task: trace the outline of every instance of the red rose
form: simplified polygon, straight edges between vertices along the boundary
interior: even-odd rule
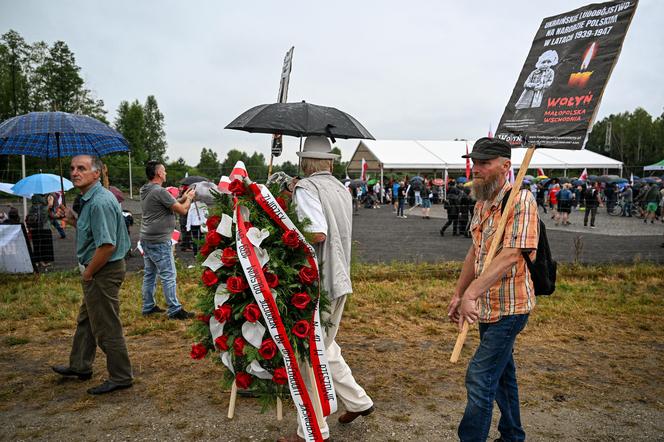
[[[246,341],[241,337],[236,337],[233,343],[234,354],[237,356],[243,356],[243,350],[246,343]]]
[[[293,306],[300,310],[305,309],[311,300],[310,296],[306,293],[304,292],[300,292],[302,293],[297,293],[293,295],[291,299],[291,304],[292,302]]]
[[[229,346],[227,342],[228,338],[228,336],[224,335],[217,337],[214,341],[215,344],[220,350],[225,351],[229,350]]]
[[[199,314],[196,319],[207,324],[209,324],[209,323],[211,316],[212,315],[206,314]]]
[[[195,343],[197,344],[193,344],[191,350],[190,355],[192,359],[198,360],[202,359],[206,356],[207,352],[207,349],[205,345],[201,343]]]
[[[300,243],[300,239],[299,236],[296,231],[292,230],[287,230],[289,231],[284,232],[282,236],[282,241],[286,246],[291,248],[295,248],[299,247]]]
[[[222,253],[221,260],[224,266],[228,267],[232,267],[234,265],[238,262],[237,252],[233,249],[229,247],[228,247],[224,249]]]
[[[237,294],[243,292],[249,286],[246,282],[243,277],[237,276],[232,276],[227,279],[226,285],[228,290],[232,293]]]
[[[240,389],[248,389],[251,385],[253,381],[253,380],[252,376],[245,372],[241,372],[237,374],[235,379],[237,387]]]
[[[285,212],[287,209],[287,204],[283,197],[276,197],[277,204],[278,203],[281,207]]]
[[[206,236],[205,244],[209,245],[211,247],[215,247],[219,245],[222,241],[223,239],[221,235],[217,232],[214,230],[210,230],[208,234]]]
[[[274,370],[273,378],[272,379],[276,384],[283,385],[288,381],[287,372],[285,368],[283,367],[279,367]]]
[[[298,274],[299,278],[302,283],[306,285],[310,285],[318,279],[318,275],[316,270],[313,267],[303,266],[300,270]]]
[[[304,338],[308,337],[309,327],[310,329],[309,323],[305,320],[301,320],[297,322],[296,322],[292,329],[293,334],[298,337],[303,338]]]
[[[264,359],[269,360],[275,356],[277,352],[277,347],[273,340],[268,338],[268,339],[263,340],[258,352]]]
[[[228,188],[230,192],[237,196],[239,196],[243,195],[246,191],[245,185],[244,184],[241,180],[237,179],[235,179],[229,184],[229,188]]]
[[[206,222],[206,226],[208,227],[208,231],[215,231],[217,228],[221,220],[221,217],[217,215],[212,215],[214,216],[209,217]]]
[[[269,272],[265,272],[264,274],[268,285],[270,288],[274,288],[278,286],[279,282],[278,276],[275,274]]]
[[[253,303],[251,303],[246,306],[244,310],[243,315],[247,321],[251,322],[255,322],[259,320],[261,316],[261,312],[257,304]]]
[[[229,304],[224,304],[224,305],[217,307],[214,311],[214,316],[217,321],[221,323],[228,321],[231,317],[232,313],[232,309]]]
[[[209,269],[205,269],[202,275],[202,281],[205,285],[209,287],[214,285],[218,282],[218,278],[216,274],[216,273]]]
[[[213,250],[213,249],[209,244],[205,243],[199,250],[200,255],[207,257]]]

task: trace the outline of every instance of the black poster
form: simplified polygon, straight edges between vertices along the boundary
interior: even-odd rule
[[[581,149],[610,75],[620,53],[624,38],[638,4],[638,0],[593,4],[556,16],[545,18],[539,28],[495,135],[515,145],[522,144],[525,135],[527,143],[542,147],[568,149]]]

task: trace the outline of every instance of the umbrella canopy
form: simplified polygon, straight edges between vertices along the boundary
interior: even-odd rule
[[[433,185],[438,186],[443,186],[445,184],[443,179],[441,178],[437,178],[432,181],[432,183]]]
[[[548,179],[548,176],[544,175],[540,175],[535,178],[540,181],[543,180]]]
[[[457,177],[456,180],[457,183],[465,183],[469,180],[465,177],[461,176],[462,177]]]
[[[335,108],[316,105],[302,101],[298,103],[282,103],[264,104],[251,108],[239,116],[224,128],[257,133],[281,134],[299,137],[314,135],[319,135],[333,138],[375,139],[367,130],[352,116]]]
[[[531,175],[525,175],[524,178],[524,180],[534,181],[535,179],[535,177]]]
[[[585,183],[585,181],[584,180],[576,179],[577,180],[572,180],[571,184],[572,183],[575,186],[584,185]]]
[[[114,152],[129,151],[129,144],[121,134],[107,125],[91,117],[61,112],[32,112],[27,114],[11,118],[0,124],[0,154],[17,154],[47,158],[74,156],[84,154],[101,156]]]
[[[119,203],[121,203],[125,200],[123,192],[116,187],[114,186],[110,186],[109,189],[110,192],[115,196]]]
[[[195,183],[207,181],[211,181],[207,178],[202,176],[190,176],[183,178],[180,182],[181,184],[189,186]]]
[[[379,181],[375,178],[374,178],[367,180],[367,185],[373,185],[377,183]]]
[[[566,177],[560,177],[556,179],[558,180],[558,182],[562,184],[565,183],[569,183],[571,181],[570,178]]]
[[[174,198],[177,198],[179,196],[179,192],[180,193],[178,188],[173,186],[166,187],[166,189]]]
[[[34,194],[46,194],[54,192],[59,192],[61,189],[61,177],[53,174],[36,174],[27,177],[17,182],[11,189],[14,194],[27,197]],[[65,191],[70,190],[73,186],[72,182],[67,179],[63,179],[64,187]]]
[[[352,179],[351,181],[350,179],[349,187],[354,188],[358,188],[362,187],[365,183],[360,179]]]
[[[590,175],[587,177],[587,181],[597,182],[595,181],[597,181],[599,177],[596,175]]]
[[[3,192],[12,195],[14,195],[14,193],[11,189],[14,185],[15,184],[9,183],[4,183],[0,182],[0,192]],[[30,196],[25,196],[28,197]]]

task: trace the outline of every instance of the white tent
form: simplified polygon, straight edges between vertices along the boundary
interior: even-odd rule
[[[441,172],[445,170],[465,170],[466,161],[460,157],[466,153],[466,143],[470,152],[474,141],[434,141],[408,140],[361,140],[358,145],[349,162],[348,172],[359,172],[362,159],[366,160],[369,170],[378,172],[389,171],[432,173]],[[573,150],[537,148],[528,168],[557,169],[565,171],[569,169],[617,169],[621,172],[624,163],[588,150]],[[518,169],[525,155],[526,148],[514,148],[512,152],[512,161],[514,168]]]

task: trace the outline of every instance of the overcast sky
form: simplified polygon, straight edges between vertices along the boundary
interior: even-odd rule
[[[276,101],[283,57],[291,45],[295,48],[288,101],[305,101],[340,108],[357,118],[378,139],[444,139],[481,137],[497,125],[541,20],[589,3],[578,0],[536,1],[530,0],[481,1],[249,1],[146,1],[128,0],[100,1],[0,0],[0,32],[15,29],[29,42],[64,40],[74,53],[88,86],[105,102],[110,122],[121,100],[144,99],[154,94],[165,117],[169,158],[183,157],[189,164],[197,164],[202,146],[215,149],[222,160],[231,148],[263,152],[269,158],[269,136],[222,129],[238,115],[254,105]],[[643,107],[656,117],[664,111],[664,0],[641,0],[618,62],[604,95],[598,117]],[[286,153],[277,161],[296,159],[297,139],[286,136]],[[340,145],[347,160],[358,143],[341,141]]]

